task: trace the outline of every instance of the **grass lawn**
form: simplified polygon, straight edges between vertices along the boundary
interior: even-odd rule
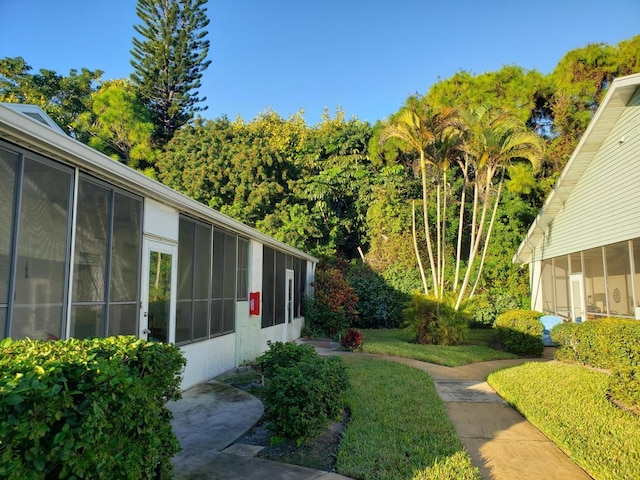
[[[538,428],[596,480],[640,479],[640,416],[619,409],[607,399],[608,374],[578,366],[559,363],[529,363],[491,373],[487,381],[502,397],[516,408],[534,425]]]
[[[408,335],[404,329],[371,329],[363,331],[363,352],[370,353],[395,356],[407,358],[453,367],[473,363],[493,360],[519,358],[509,353],[495,350],[488,347],[494,334],[492,329],[471,329],[470,342],[474,344],[456,346],[422,345],[411,343]]]
[[[410,367],[389,361],[345,355],[351,386],[346,400],[351,412],[351,418],[341,442],[336,465],[337,472],[357,479],[378,480],[430,480],[441,479],[474,480],[480,478],[477,469],[472,467],[469,455],[464,449],[428,374]]]

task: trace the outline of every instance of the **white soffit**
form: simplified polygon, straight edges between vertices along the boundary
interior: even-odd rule
[[[549,195],[513,258],[513,262],[522,264],[530,262],[533,251],[543,238],[552,220],[562,209],[565,201],[613,128],[636,90],[640,85],[640,74],[635,74],[619,78],[613,81],[606,95],[557,181],[553,190]]]

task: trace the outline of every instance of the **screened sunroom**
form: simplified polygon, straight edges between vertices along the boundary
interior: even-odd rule
[[[640,73],[614,80],[549,196],[514,257],[514,262],[530,265],[531,308],[561,317],[564,321],[581,321],[609,316],[640,319]]]

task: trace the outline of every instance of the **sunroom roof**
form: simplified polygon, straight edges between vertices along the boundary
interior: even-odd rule
[[[549,195],[513,258],[513,262],[522,264],[530,262],[533,251],[543,238],[555,216],[561,211],[567,198],[613,128],[636,90],[640,85],[640,74],[634,74],[616,79],[612,83],[606,95],[557,181],[553,190]]]
[[[32,119],[37,121],[45,125],[59,133],[66,134],[44,111],[43,109],[36,105],[27,104],[5,103],[1,103],[1,104]]]

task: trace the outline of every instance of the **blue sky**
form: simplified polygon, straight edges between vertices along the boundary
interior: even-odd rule
[[[640,33],[640,0],[609,0],[605,2],[578,0],[439,0],[366,0],[210,0],[208,5],[211,66],[205,71],[200,94],[207,97],[208,110],[201,114],[207,118],[240,115],[248,121],[269,107],[285,118],[301,109],[309,125],[318,122],[325,107],[333,114],[339,105],[347,114],[372,123],[395,112],[412,93],[426,93],[432,84],[463,69],[477,74],[514,64],[549,74],[566,51],[599,42],[614,44]],[[129,63],[134,24],[140,23],[135,11],[136,0],[0,0],[0,58],[22,56],[35,70],[46,67],[66,76],[73,67],[104,70],[103,79],[128,77],[132,70]]]

